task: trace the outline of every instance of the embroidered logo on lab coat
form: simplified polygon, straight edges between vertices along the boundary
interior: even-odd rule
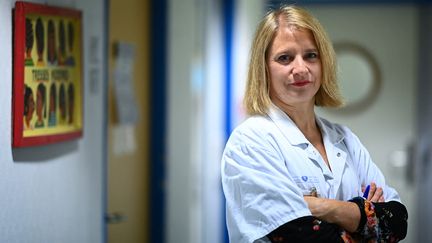
[[[293,176],[294,181],[298,184],[299,183],[319,183],[319,181],[317,176],[310,176],[312,175],[306,176],[308,175],[305,175],[301,176]]]
[[[317,195],[319,196],[321,194],[320,189],[319,180],[317,176],[313,176],[309,175],[310,176],[303,175],[301,176],[293,176],[293,178],[298,187],[300,188],[304,196],[305,195]]]

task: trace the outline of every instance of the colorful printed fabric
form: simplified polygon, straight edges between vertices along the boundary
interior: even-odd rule
[[[391,243],[398,242],[406,237],[407,229],[407,212],[405,206],[398,202],[394,201],[383,203],[373,203],[361,197],[357,197],[350,200],[358,205],[361,213],[361,218],[358,229],[355,233],[350,233],[342,229],[335,224],[328,223],[311,216],[302,217],[287,223],[281,226],[266,236],[273,243],[287,243],[291,242],[314,243],[334,243],[338,242],[351,243]]]
[[[349,201],[356,203],[359,207],[361,212],[361,219],[358,230],[355,234],[349,234],[343,231],[341,236],[344,242],[388,243],[398,242],[406,237],[407,229],[407,221],[408,215],[405,206],[398,202],[392,201],[385,203],[373,203],[361,197],[356,197]]]

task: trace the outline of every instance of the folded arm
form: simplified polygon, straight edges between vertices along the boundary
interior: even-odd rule
[[[332,223],[336,224],[342,228],[349,232],[355,232],[358,228],[364,224],[364,222],[361,222],[361,210],[356,203],[349,201],[344,201],[322,198],[308,196],[303,197],[307,203],[312,215],[322,220]],[[366,198],[369,201],[375,203],[380,202],[384,202],[383,191],[381,187],[377,187],[373,181],[370,186],[370,190]]]
[[[300,239],[304,242],[357,242],[356,239],[368,240],[373,239],[379,242],[398,242],[406,237],[407,229],[407,221],[408,215],[405,206],[396,201],[384,202],[382,189],[373,185],[367,198],[358,197],[354,198],[347,202],[343,201],[308,196],[304,197],[313,216],[304,217],[304,218],[294,220],[283,225],[268,235],[271,242],[277,243],[290,242],[291,239]]]
[[[338,225],[349,232],[355,232],[359,225],[361,217],[360,211],[357,205],[353,202],[348,202],[330,199],[321,198],[306,196],[305,199],[313,216],[314,216],[321,220]]]

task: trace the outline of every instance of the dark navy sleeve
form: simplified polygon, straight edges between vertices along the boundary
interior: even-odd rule
[[[342,231],[339,226],[329,223],[320,220],[312,216],[306,216],[291,221],[281,226],[267,235],[267,236],[272,243],[285,243],[292,242],[315,243],[339,243],[344,242],[341,236]]]

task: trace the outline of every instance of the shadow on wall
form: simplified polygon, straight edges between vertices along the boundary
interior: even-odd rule
[[[49,162],[49,160],[64,156],[64,155],[73,153],[79,150],[78,141],[69,141],[60,143],[42,146],[21,148],[14,148],[12,151],[13,161],[21,163],[29,163],[31,160],[31,163],[44,163]]]

